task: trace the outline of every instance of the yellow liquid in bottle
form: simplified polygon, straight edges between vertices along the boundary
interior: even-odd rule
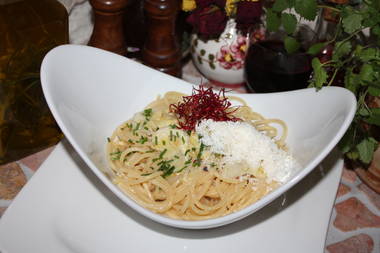
[[[16,160],[55,144],[62,138],[62,134],[47,106],[41,88],[39,77],[40,66],[43,58],[49,50],[58,45],[68,43],[68,19],[66,9],[58,2],[54,0],[0,0],[0,164]]]

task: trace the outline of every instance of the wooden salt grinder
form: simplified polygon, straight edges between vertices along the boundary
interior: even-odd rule
[[[142,52],[142,59],[143,63],[158,70],[171,75],[179,77],[181,76],[181,54],[179,44],[175,32],[175,23],[179,9],[180,1],[176,0],[145,0],[144,10],[145,10],[147,21],[147,35]]]
[[[92,46],[116,53],[122,55],[126,55],[127,49],[124,37],[123,30],[123,17],[124,11],[129,1],[130,0],[90,0],[94,13],[94,28],[88,45]]]

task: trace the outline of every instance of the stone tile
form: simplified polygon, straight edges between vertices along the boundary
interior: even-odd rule
[[[374,245],[374,241],[369,235],[365,234],[360,234],[351,237],[343,241],[332,244],[326,247],[327,251],[331,253],[370,253],[373,251]]]
[[[333,224],[338,229],[342,231],[350,231],[355,230],[359,228],[380,228],[380,217],[374,214],[360,201],[356,197],[352,197],[335,205],[336,213],[336,217]]]
[[[31,169],[31,170],[36,171],[40,166],[46,159],[53,150],[55,147],[56,146],[52,146],[39,152],[26,157],[20,160],[20,162]]]
[[[337,193],[337,197],[343,196],[344,195],[349,192],[350,192],[351,188],[346,185],[342,183],[340,183],[338,189]]]
[[[362,183],[357,188],[361,191],[368,197],[372,204],[374,204],[380,211],[380,195],[378,194],[366,185]]]
[[[345,168],[343,169],[342,178],[343,180],[350,183],[354,183],[356,181],[357,177],[356,173],[355,172],[355,171]]]
[[[25,184],[27,181],[25,176],[22,170],[19,165],[15,162],[13,162],[0,166],[0,198],[8,200],[13,199]]]

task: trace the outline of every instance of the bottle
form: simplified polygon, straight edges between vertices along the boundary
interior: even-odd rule
[[[0,7],[0,125],[0,164],[4,164],[21,158],[55,144],[62,138],[62,134],[47,106],[42,91],[39,78],[39,72],[42,59],[49,50],[58,45],[68,43],[68,15],[64,6],[55,0],[0,0]]]

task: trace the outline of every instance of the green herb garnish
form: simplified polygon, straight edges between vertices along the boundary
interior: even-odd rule
[[[111,160],[119,160],[122,152],[120,151],[114,151],[116,152],[111,152],[109,155],[111,156]]]
[[[146,121],[149,121],[152,115],[152,109],[150,108],[146,109],[143,111],[143,116],[145,117]]]

